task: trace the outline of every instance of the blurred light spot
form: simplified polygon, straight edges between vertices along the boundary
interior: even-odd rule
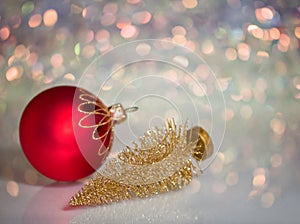
[[[146,11],[142,11],[140,12],[134,13],[132,17],[132,22],[138,24],[146,24],[150,22],[152,16],[150,12]]]
[[[248,32],[252,34],[255,38],[262,39],[264,37],[264,33],[263,29],[262,29],[256,25],[249,25],[247,31],[248,29]]]
[[[255,189],[251,191],[248,195],[249,198],[253,198],[259,195],[259,191],[256,189]]]
[[[113,49],[115,47],[108,42],[104,44],[103,44],[97,48],[101,53],[104,53],[109,51]]]
[[[8,26],[3,26],[5,27],[0,28],[0,39],[4,41],[7,40],[10,35],[10,30]]]
[[[299,90],[300,90],[300,77],[298,76],[293,79],[293,83],[296,89]]]
[[[6,78],[8,81],[12,81],[18,79],[22,76],[23,72],[23,68],[19,66],[12,66],[14,67],[10,67],[7,71],[6,74]]]
[[[187,66],[188,68],[189,63],[188,59],[186,57],[179,55],[177,57],[176,55],[173,59],[173,62],[178,65],[186,68]]]
[[[36,184],[38,180],[38,176],[36,171],[29,169],[27,169],[24,174],[24,178],[26,183],[31,185],[35,185]]]
[[[240,95],[236,95],[232,94],[231,97],[232,100],[238,102],[242,100],[242,96]]]
[[[219,153],[218,151],[217,156],[223,163],[225,161],[225,157],[224,153],[220,152]]]
[[[28,22],[29,27],[31,28],[35,28],[39,26],[41,24],[42,20],[42,16],[39,14],[35,14],[31,16]]]
[[[251,49],[249,45],[245,43],[241,43],[239,44],[238,45],[238,54],[240,59],[244,61],[247,61],[249,59],[250,55]]]
[[[255,14],[258,21],[262,23],[265,23],[273,19],[274,15],[273,12],[270,8],[265,7],[263,8],[259,8],[255,10]]]
[[[16,16],[12,16],[11,19],[12,28],[16,29],[19,28],[20,24],[21,26],[22,21],[20,16],[18,15],[14,15]]]
[[[128,0],[126,1],[130,4],[135,4],[140,3],[141,0]]]
[[[105,13],[105,14],[101,16],[101,24],[104,26],[109,26],[113,25],[116,21],[116,16],[114,14],[110,13]]]
[[[256,175],[266,175],[266,170],[263,168],[256,168],[253,173],[254,177]]]
[[[252,31],[257,29],[259,27],[256,25],[250,24],[247,29],[247,30],[250,34]]]
[[[269,58],[269,53],[265,51],[258,51],[257,54],[258,57]]]
[[[29,50],[27,49],[26,48],[23,44],[21,44],[17,46],[16,47],[14,51],[14,56],[17,58],[21,58],[25,56],[26,58],[29,54]]]
[[[54,80],[54,78],[51,73],[51,75],[46,74],[43,78],[43,82],[46,84],[49,84],[53,82]]]
[[[231,109],[227,109],[226,112],[223,112],[222,115],[223,120],[228,121],[232,120],[234,116],[234,111]]]
[[[235,161],[237,156],[237,155],[233,149],[229,149],[225,151],[224,154],[224,164],[227,165]]]
[[[172,28],[172,33],[174,36],[177,35],[181,35],[185,36],[186,34],[186,29],[182,26],[176,26]]]
[[[19,188],[18,184],[14,181],[8,181],[6,187],[7,192],[10,196],[15,197],[17,197],[19,193]]]
[[[271,28],[269,31],[269,34],[271,38],[271,40],[278,40],[280,37],[280,33],[279,29],[274,27],[275,28]]]
[[[94,31],[92,30],[90,30],[86,32],[85,43],[90,43],[94,38]]]
[[[136,37],[138,33],[138,31],[136,27],[132,25],[127,25],[129,26],[126,26],[121,29],[121,33],[120,33],[123,38],[127,39]]]
[[[300,93],[296,93],[294,96],[294,98],[298,100],[299,98],[300,100]]]
[[[272,20],[274,15],[271,9],[269,8],[264,7],[264,8],[261,9],[261,13],[263,17],[267,20]]]
[[[172,42],[176,43],[176,44],[184,46],[185,45],[187,41],[185,36],[181,35],[176,35],[172,38]]]
[[[271,206],[273,205],[275,201],[275,197],[273,193],[269,192],[264,193],[261,197],[261,203],[262,207],[267,208],[273,207]]]
[[[270,125],[271,128],[276,135],[283,135],[285,131],[286,125],[286,123],[281,119],[275,118],[271,120]]]
[[[106,84],[102,85],[101,90],[106,91],[107,91],[111,90],[113,86],[111,84],[105,83]]]
[[[153,17],[153,21],[152,24],[153,28],[159,31],[159,30],[163,30],[167,25],[168,24],[168,20],[160,13],[155,13]]]
[[[167,72],[164,72],[163,76],[172,81],[172,82],[178,84],[176,85],[180,85],[178,78],[178,75],[176,71],[172,69],[169,70],[165,71]]]
[[[81,51],[81,48],[80,43],[77,43],[74,47],[74,52],[76,56],[79,56]]]
[[[56,67],[60,67],[63,63],[63,56],[60,54],[54,54],[53,56],[52,54],[50,61],[52,66],[56,68]]]
[[[82,10],[82,17],[86,19],[94,19],[97,15],[98,17],[99,13],[98,8],[93,5],[90,5],[88,6]]]
[[[225,158],[223,153],[219,152],[218,152],[217,156],[213,163],[211,164],[209,169],[212,174],[217,175],[222,172],[223,168],[223,163]]]
[[[236,49],[232,48],[227,48],[225,52],[225,56],[229,61],[233,61],[237,59],[237,53]]]
[[[151,50],[151,46],[150,45],[145,43],[140,43],[142,44],[138,44],[137,48],[136,46],[136,51],[138,55],[143,56],[145,56],[149,54]]]
[[[117,13],[118,9],[118,4],[116,3],[109,2],[104,6],[103,11],[103,13],[110,13],[114,14]]]
[[[106,29],[102,29],[98,31],[97,31],[95,39],[99,42],[104,42],[109,40],[110,39],[110,35],[109,31],[105,30]]]
[[[190,9],[195,8],[198,4],[197,0],[182,0],[182,3],[184,7]]]
[[[193,194],[196,193],[198,193],[200,190],[201,185],[199,180],[197,179],[193,179],[190,184],[191,186],[190,192]]]
[[[267,81],[263,78],[258,78],[256,81],[255,88],[260,91],[264,91],[266,90],[268,86]]]
[[[294,33],[297,38],[300,39],[300,27],[296,27]]]
[[[236,185],[238,183],[239,177],[237,172],[232,171],[228,173],[226,177],[226,184],[230,186]]]
[[[194,52],[196,48],[196,44],[192,41],[190,41],[190,40],[186,42],[185,47],[191,51]]]
[[[203,96],[207,95],[207,86],[203,83],[193,83],[192,88],[193,93],[197,96]]]
[[[37,62],[37,63],[34,64],[32,68],[32,72],[31,75],[33,80],[38,81],[43,77],[43,70],[44,68],[42,63]]]
[[[50,9],[46,11],[45,12],[43,16],[44,25],[49,27],[55,25],[58,19],[58,15],[56,11],[57,10],[51,9]]]
[[[270,161],[271,160],[272,167],[276,168],[281,166],[282,164],[282,156],[279,154],[275,154],[271,157]]]
[[[82,11],[82,16],[83,18],[87,18],[88,10],[88,8],[84,8]]]
[[[75,81],[76,80],[74,75],[72,73],[68,73],[64,75],[64,78],[71,81]]]
[[[290,39],[288,35],[287,34],[283,34],[283,32],[280,36],[278,45],[277,45],[279,50],[283,52],[289,51],[288,50],[290,43]]]
[[[248,88],[244,88],[241,90],[241,94],[242,98],[245,102],[249,102],[252,98],[253,97],[252,90]]]
[[[211,74],[210,68],[205,64],[202,64],[198,66],[194,72],[197,76],[203,80],[209,79],[208,78]]]
[[[261,174],[254,176],[252,183],[254,187],[260,187],[264,185],[266,181],[265,175]]]
[[[242,118],[247,119],[247,120],[250,119],[253,113],[253,112],[252,108],[248,105],[244,105],[240,110],[240,114]]]
[[[213,191],[214,192],[220,194],[224,193],[225,192],[227,188],[225,183],[221,182],[215,182],[212,187]]]
[[[21,8],[22,13],[24,14],[28,14],[32,12],[34,8],[35,7],[33,2],[29,1],[25,2],[24,2]]]
[[[127,26],[130,26],[131,24],[131,20],[129,18],[125,17],[120,17],[122,18],[119,18],[116,24],[117,28],[121,29]]]
[[[214,47],[213,43],[209,40],[206,40],[202,43],[201,48],[201,49],[204,54],[210,54],[214,53]]]
[[[82,52],[82,56],[86,58],[90,58],[94,56],[96,52],[95,47],[92,45],[85,45],[87,46],[83,47]]]

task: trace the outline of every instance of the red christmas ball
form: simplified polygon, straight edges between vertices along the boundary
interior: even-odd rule
[[[72,181],[80,179],[93,173],[96,169],[100,167],[109,153],[113,138],[113,133],[112,128],[113,122],[108,108],[95,96],[87,91],[70,86],[59,86],[47,90],[41,93],[32,99],[25,109],[21,117],[19,133],[21,145],[26,156],[32,165],[42,174],[52,179],[62,181]]]

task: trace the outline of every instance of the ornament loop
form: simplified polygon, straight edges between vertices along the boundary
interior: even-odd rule
[[[134,112],[138,110],[138,107],[135,106],[124,109],[122,105],[119,103],[113,105],[108,108],[112,118],[114,122],[114,124],[118,124],[126,120],[127,116],[126,112]]]
[[[125,112],[129,113],[137,111],[139,108],[137,106],[133,106],[133,107],[126,108],[125,111]]]

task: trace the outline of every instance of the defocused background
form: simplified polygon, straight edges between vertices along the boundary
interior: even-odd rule
[[[73,0],[30,1],[4,0],[0,2],[0,175],[0,211],[1,223],[65,223],[72,219],[74,223],[108,222],[117,223],[157,223],[163,221],[176,223],[260,223],[271,222],[300,223],[300,218],[298,210],[300,198],[300,115],[300,64],[299,50],[300,30],[300,3],[296,0],[254,1],[229,0],[225,1],[191,0],[159,1],[141,0],[113,1],[97,0],[93,1]],[[224,140],[214,161],[204,173],[182,192],[177,192],[146,200],[136,201],[92,209],[87,208],[74,210],[64,209],[69,197],[81,186],[81,182],[72,184],[55,183],[39,174],[26,160],[19,144],[18,135],[19,120],[25,106],[38,92],[56,85],[77,85],[88,65],[95,59],[119,45],[133,40],[154,39],[167,40],[184,47],[200,55],[208,64],[215,74],[226,103],[226,111],[220,114],[220,119],[227,124]]]

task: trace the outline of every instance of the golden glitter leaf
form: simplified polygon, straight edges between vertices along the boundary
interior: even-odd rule
[[[109,204],[113,202],[135,198],[144,198],[161,193],[178,190],[190,183],[194,175],[198,175],[197,168],[200,161],[211,154],[207,152],[208,146],[211,142],[207,133],[200,127],[187,130],[187,124],[177,126],[173,120],[167,122],[166,126],[162,129],[157,128],[147,131],[144,136],[139,138],[139,144],[134,142],[132,148],[127,147],[118,154],[118,158],[113,158],[106,162],[94,178],[89,180],[82,188],[79,192],[72,197],[69,204],[74,206]]]

